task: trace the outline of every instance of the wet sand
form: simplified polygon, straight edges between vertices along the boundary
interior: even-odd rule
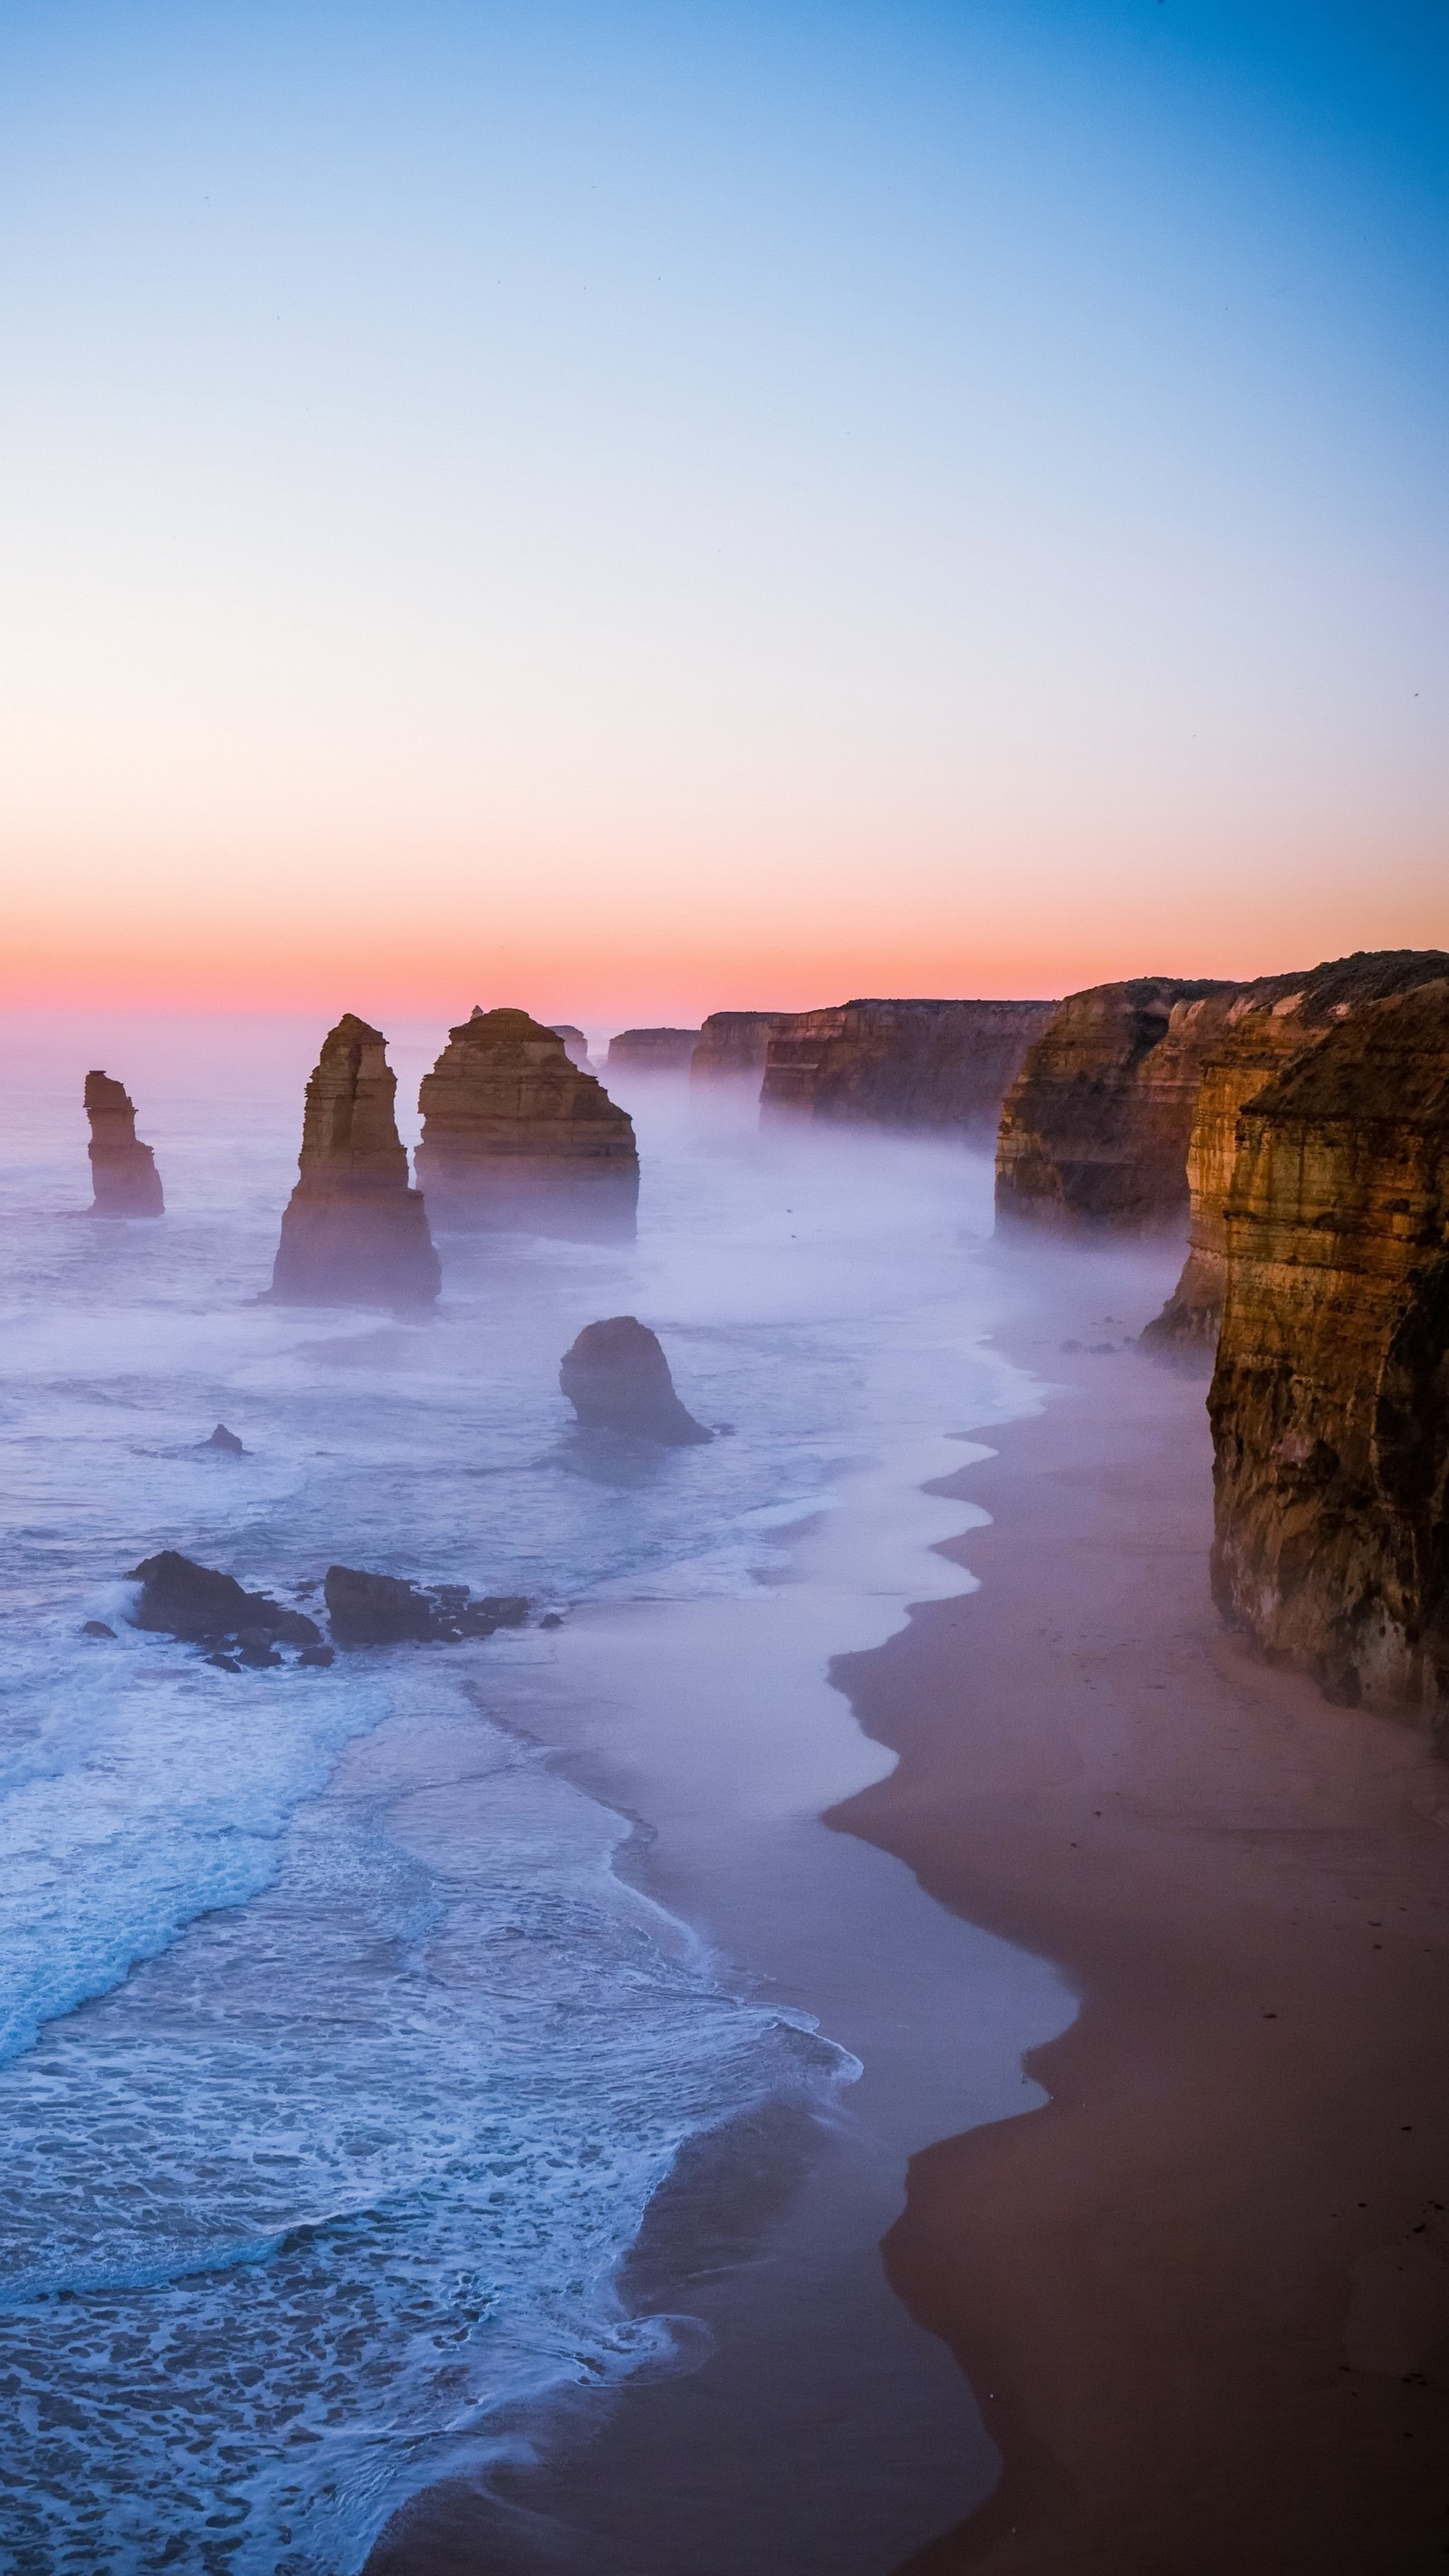
[[[988,1509],[992,1524],[947,1545],[983,1588],[920,1608],[886,1646],[833,1667],[865,1729],[900,1754],[900,1768],[834,1811],[834,1824],[900,1855],[942,1903],[1058,1961],[1082,2000],[1078,2020],[1027,2061],[1053,2098],[1038,2115],[936,2145],[912,2162],[907,2212],[887,2238],[888,2273],[903,2299],[956,2353],[1006,2463],[1001,2486],[974,2519],[909,2561],[911,2576],[1093,2576],[1412,2575],[1449,2564],[1449,1773],[1407,1724],[1329,1706],[1307,1680],[1265,1668],[1219,1625],[1207,1593],[1212,1487],[1203,1391],[1127,1351],[1066,1356],[1042,1322],[1013,1347],[1058,1381],[1040,1418],[1010,1424],[949,1489]]]

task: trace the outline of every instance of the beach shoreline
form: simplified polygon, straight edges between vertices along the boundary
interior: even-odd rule
[[[1449,2003],[1449,1772],[1410,1725],[1328,1705],[1304,1677],[1267,1668],[1219,1624],[1207,1592],[1212,1467],[1202,1389],[1125,1348],[1063,1352],[1057,1337],[1045,1410],[1008,1426],[946,1489],[992,1517],[942,1549],[980,1577],[980,1590],[922,1606],[886,1645],[831,1667],[866,1731],[899,1755],[898,1768],[831,1812],[831,1824],[898,1854],[939,1902],[1056,1962],[1081,2001],[1077,2019],[1026,2061],[1052,2098],[1033,2118],[944,2140],[912,2161],[906,2210],[885,2243],[895,2290],[956,2353],[1004,2460],[1002,2483],[964,2526],[908,2561],[912,2576],[1060,2576],[1239,2576],[1310,2568],[1405,2576],[1449,2561],[1449,2446],[1443,2439],[1449,2312],[1449,2075],[1441,2042]],[[1040,1317],[1017,1356],[1050,1346]]]

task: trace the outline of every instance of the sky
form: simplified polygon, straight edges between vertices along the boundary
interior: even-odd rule
[[[5,884],[0,994],[9,1004],[459,1016],[476,1000],[600,1026],[881,993],[1049,995],[1126,973],[1257,974],[1366,946],[1449,944],[1448,16],[1437,0],[578,0],[4,0],[0,28],[0,845]]]

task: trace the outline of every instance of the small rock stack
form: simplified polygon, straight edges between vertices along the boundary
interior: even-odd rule
[[[410,1188],[406,1153],[398,1137],[394,1112],[395,1084],[382,1034],[349,1012],[329,1033],[307,1088],[299,1181],[284,1215],[271,1292],[277,1302],[382,1305],[398,1310],[427,1306],[437,1297],[442,1279],[422,1196]]]
[[[83,1102],[91,1129],[89,1149],[94,1195],[92,1214],[110,1217],[160,1217],[164,1212],[163,1192],[152,1149],[135,1138],[136,1110],[123,1085],[98,1069],[87,1073]]]

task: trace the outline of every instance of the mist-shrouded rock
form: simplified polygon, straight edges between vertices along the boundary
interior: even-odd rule
[[[123,1084],[97,1069],[85,1076],[84,1105],[90,1128],[89,1155],[94,1193],[91,1214],[110,1217],[158,1217],[165,1213],[161,1180],[156,1168],[153,1149],[135,1137],[136,1110]]]
[[[612,1072],[636,1072],[666,1074],[688,1073],[701,1032],[697,1029],[655,1027],[631,1029],[620,1032],[611,1039],[607,1057],[607,1069]]]
[[[1220,1037],[1241,985],[1216,980],[1147,977],[1086,989],[1063,1000],[1031,1047],[1004,1103],[997,1148],[996,1205],[998,1220],[1070,1231],[1147,1230],[1179,1223],[1188,1210],[1187,1152],[1204,1064]]]
[[[752,1086],[757,1096],[762,1082],[771,1038],[788,1028],[796,1015],[775,1011],[728,1011],[710,1014],[703,1023],[690,1059],[690,1084],[703,1092],[721,1086]]]
[[[424,1121],[416,1168],[438,1222],[466,1230],[517,1229],[582,1240],[631,1237],[635,1229],[639,1168],[632,1121],[595,1078],[572,1061],[560,1036],[521,1010],[502,1008],[474,1014],[450,1032],[448,1044],[421,1085],[419,1103]]]
[[[591,1071],[586,1033],[574,1024],[551,1024],[553,1034],[563,1041],[567,1055],[575,1066],[584,1071]]]
[[[585,1326],[560,1365],[560,1389],[573,1406],[581,1425],[672,1446],[694,1445],[710,1440],[713,1434],[691,1416],[675,1392],[668,1363],[657,1336],[634,1316],[618,1316]]]
[[[1226,1286],[1221,1334],[1209,1401],[1215,1451],[1214,1593],[1221,1611],[1268,1655],[1314,1673],[1332,1698],[1415,1712],[1444,1746],[1449,1727],[1449,1008],[1449,981],[1438,981],[1350,1012],[1246,1104],[1225,1210]]]
[[[1058,1007],[1052,1002],[863,999],[796,1015],[769,1037],[761,1094],[762,1122],[803,1119],[945,1133],[986,1145],[994,1142],[1003,1100],[1029,1049]]]
[[[398,1137],[394,1107],[396,1085],[382,1034],[349,1012],[328,1034],[307,1089],[298,1182],[285,1212],[270,1294],[279,1303],[384,1305],[399,1311],[431,1305],[440,1291],[441,1275],[422,1196],[410,1187],[406,1153]]]
[[[1163,1311],[1141,1334],[1142,1346],[1155,1356],[1210,1375],[1221,1320],[1226,1270],[1225,1210],[1237,1154],[1240,1116],[1246,1105],[1307,1048],[1319,1043],[1328,1031],[1376,1001],[1449,975],[1449,956],[1441,951],[1362,952],[1317,966],[1309,972],[1262,978],[1242,991],[1229,1010],[1223,1032],[1204,1064],[1186,1163],[1189,1197],[1188,1252],[1181,1276]]]

